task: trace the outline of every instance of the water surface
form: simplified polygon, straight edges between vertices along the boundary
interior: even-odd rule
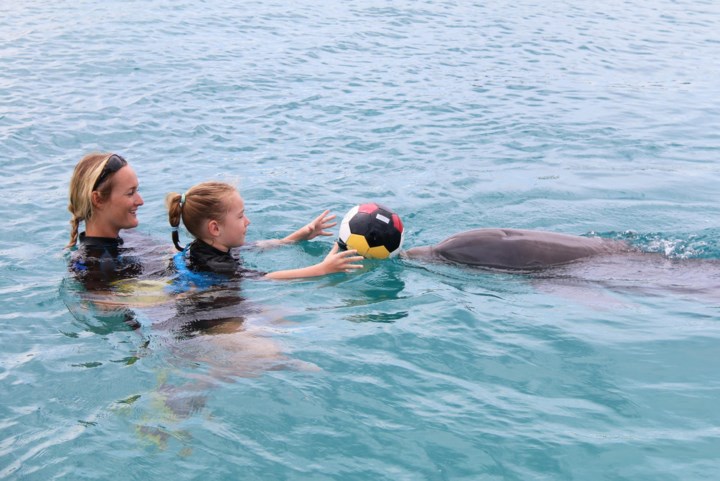
[[[0,479],[126,479],[461,480],[713,480],[720,469],[718,258],[720,118],[720,6],[712,1],[471,3],[446,1],[351,2],[127,2],[6,2],[0,5],[0,178],[5,222],[0,243]],[[132,331],[111,313],[94,311],[68,285],[62,246],[68,241],[67,186],[74,164],[88,151],[121,152],[138,172],[145,201],[139,232],[153,243],[170,245],[163,195],[211,178],[238,182],[251,220],[250,240],[284,236],[328,208],[341,215],[356,203],[372,199],[393,207],[406,222],[406,246],[436,243],[454,232],[479,227],[526,228],[627,239],[652,255],[587,264],[533,276],[404,261],[368,262],[363,273],[284,283],[247,281],[227,295],[243,297],[224,329],[183,338],[165,327],[184,314],[175,299],[157,304],[157,284],[141,285],[133,311],[143,328]],[[265,271],[315,264],[331,248],[329,239],[244,256],[247,265]]]

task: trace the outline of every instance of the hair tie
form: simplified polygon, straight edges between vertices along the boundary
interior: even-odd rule
[[[176,226],[174,227],[172,227],[171,232],[178,232],[179,230],[180,229]]]

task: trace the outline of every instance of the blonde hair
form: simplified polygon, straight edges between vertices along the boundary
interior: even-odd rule
[[[179,225],[181,220],[189,232],[196,238],[200,238],[203,232],[203,223],[211,219],[222,223],[230,207],[229,197],[238,190],[233,185],[223,182],[211,181],[197,184],[191,188],[184,194],[173,192],[166,195],[165,201],[168,212],[168,218],[170,225],[174,228],[172,237],[176,249],[183,250],[179,243],[179,236],[176,229]]]
[[[91,220],[93,213],[92,193],[112,153],[92,153],[84,156],[77,164],[74,169],[69,188],[69,199],[68,210],[72,216],[70,221],[71,227],[70,240],[66,247],[71,248],[77,243],[79,226],[80,222]],[[96,188],[102,199],[108,199],[112,189],[112,183],[103,181]]]

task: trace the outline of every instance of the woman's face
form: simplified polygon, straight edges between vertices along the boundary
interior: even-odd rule
[[[133,169],[128,164],[116,172],[112,178],[112,188],[109,199],[102,203],[99,213],[103,220],[111,227],[116,230],[134,228],[138,225],[137,212],[137,208],[145,203],[138,191],[138,179]]]
[[[219,223],[219,235],[214,239],[215,243],[215,247],[226,251],[234,247],[242,246],[245,242],[245,236],[250,222],[245,213],[243,200],[238,192],[234,192],[230,197],[228,201],[228,211],[222,223]]]

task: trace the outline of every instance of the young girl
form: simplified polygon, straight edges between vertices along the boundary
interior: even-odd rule
[[[245,237],[250,220],[245,214],[244,202],[236,188],[229,184],[221,182],[205,182],[195,185],[183,194],[171,193],[166,196],[166,203],[169,214],[169,221],[173,229],[173,241],[178,251],[183,249],[179,244],[178,227],[181,220],[195,239],[184,249],[185,261],[190,270],[235,276],[243,273],[239,258],[234,257],[230,249],[245,245]],[[355,250],[339,252],[337,242],[323,261],[315,265],[304,268],[271,272],[263,276],[272,279],[289,279],[320,276],[340,272],[350,272],[363,266],[355,263],[362,259]],[[260,246],[291,243],[303,240],[309,240],[321,235],[333,235],[325,230],[336,224],[331,222],[334,218],[325,211],[309,224],[281,240],[259,242]]]

